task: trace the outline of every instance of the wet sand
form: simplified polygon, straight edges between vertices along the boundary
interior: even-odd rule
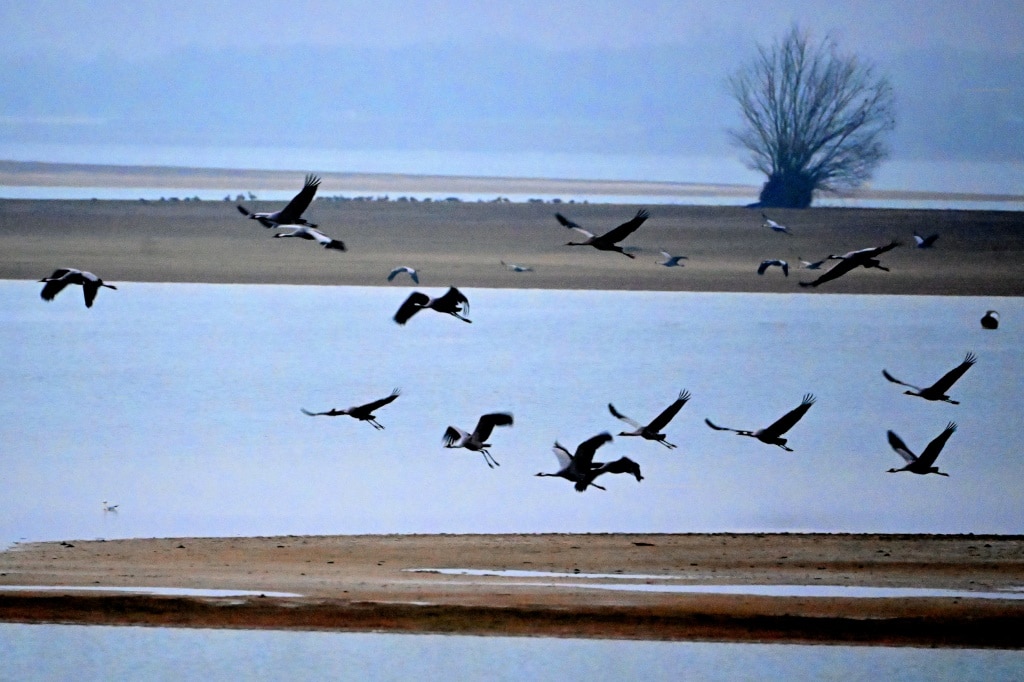
[[[293,597],[257,596],[210,597],[125,595],[117,593],[61,591],[0,591],[0,620],[18,622],[60,622],[215,627],[412,631],[646,639],[868,643],[879,644],[1016,648],[1024,647],[1024,601],[946,597],[885,598],[748,596],[586,588],[583,584],[664,586],[681,585],[812,585],[935,588],[987,593],[1024,587],[1024,537],[993,536],[803,535],[799,534],[559,535],[422,535],[148,539],[25,544],[0,554],[0,585],[215,588],[298,594]],[[536,571],[560,576],[514,577],[452,575],[405,570],[443,568]],[[585,574],[638,576],[633,578],[593,578]]]

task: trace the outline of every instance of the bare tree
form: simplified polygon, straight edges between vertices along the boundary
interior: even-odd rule
[[[876,76],[873,66],[855,57],[840,54],[831,36],[812,46],[808,35],[795,24],[782,40],[769,47],[759,46],[757,58],[729,78],[730,90],[740,106],[745,128],[729,131],[734,142],[750,152],[748,167],[763,172],[768,178],[761,191],[759,206],[806,208],[810,206],[815,190],[836,191],[856,187],[869,178],[875,167],[889,155],[882,135],[895,126],[893,88],[885,76]]]

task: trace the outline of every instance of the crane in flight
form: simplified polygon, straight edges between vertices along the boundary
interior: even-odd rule
[[[918,387],[895,378],[883,368],[883,376],[890,382],[907,387],[912,390],[903,391],[905,394],[924,398],[925,400],[947,402],[951,404],[959,404],[959,402],[951,399],[947,392],[975,363],[977,359],[973,353],[968,352],[963,361],[957,366],[949,371],[933,384],[927,387]]]
[[[814,394],[806,393],[803,398],[801,404],[787,413],[767,427],[754,431],[737,429],[719,426],[705,418],[705,422],[711,429],[730,431],[742,436],[752,437],[764,443],[777,446],[788,452],[793,452],[792,448],[787,446],[788,439],[781,437],[787,432],[804,416],[816,400]]]
[[[906,445],[900,437],[891,430],[887,432],[888,441],[890,445],[906,462],[905,466],[898,468],[892,468],[887,471],[891,473],[905,471],[922,475],[931,473],[943,476],[949,476],[949,474],[939,471],[934,462],[949,438],[957,429],[957,423],[950,421],[942,432],[928,444],[920,456],[915,455]]]
[[[556,213],[555,216],[559,223],[582,234],[586,240],[582,242],[567,242],[566,245],[588,245],[602,251],[616,251],[630,258],[636,258],[632,254],[626,253],[622,247],[617,244],[638,229],[649,217],[649,213],[644,209],[640,209],[632,219],[599,236],[586,230],[576,223],[568,219],[560,213]]]
[[[692,395],[688,391],[684,390],[679,392],[677,399],[649,423],[644,425],[618,412],[612,403],[608,404],[609,411],[615,417],[633,426],[635,430],[631,432],[620,432],[619,436],[636,436],[660,443],[670,449],[675,449],[676,445],[668,442],[665,434],[660,432],[678,413]]]
[[[378,409],[393,402],[400,394],[400,389],[395,388],[389,396],[365,404],[342,409],[332,409],[328,411],[320,412],[312,412],[300,407],[303,413],[309,416],[349,416],[361,421],[365,421],[378,430],[383,430],[385,427],[376,421],[376,417],[373,413]]]
[[[249,218],[257,221],[266,228],[274,228],[286,225],[299,225],[313,227],[318,225],[309,222],[302,218],[302,214],[307,210],[315,195],[321,181],[319,177],[307,173],[303,187],[283,209],[273,212],[251,212],[239,203],[237,207],[238,211]],[[254,195],[250,194],[250,198],[255,199]]]
[[[39,282],[45,283],[40,295],[43,300],[52,301],[60,291],[70,284],[76,284],[82,287],[86,307],[91,308],[100,288],[104,287],[116,290],[116,286],[107,284],[93,273],[72,268],[58,268],[48,277],[42,278]]]
[[[593,458],[598,448],[614,439],[609,432],[603,432],[584,441],[577,447],[575,454],[570,454],[568,450],[556,441],[553,447],[553,451],[559,463],[559,470],[553,473],[541,472],[534,475],[541,477],[560,477],[574,483],[576,492],[583,492],[590,486],[603,490],[607,489],[593,482],[597,477],[606,473],[616,474],[625,473],[633,475],[639,483],[643,478],[639,465],[627,457],[623,457],[611,462],[594,462]]]
[[[449,425],[444,434],[443,439],[445,448],[463,448],[481,453],[489,467],[493,468],[500,465],[489,452],[490,444],[486,442],[495,427],[500,426],[511,426],[513,422],[513,415],[509,413],[491,413],[482,415],[472,433],[467,432],[457,427]]]

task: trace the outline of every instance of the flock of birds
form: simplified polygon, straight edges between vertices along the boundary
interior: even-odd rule
[[[553,447],[559,470],[535,474],[562,478],[572,482],[579,493],[591,487],[606,490],[593,481],[603,474],[631,474],[638,482],[643,480],[639,464],[625,456],[610,462],[593,461],[599,448],[614,439],[607,430],[580,443],[573,453],[556,441]],[[321,179],[310,173],[299,193],[282,209],[272,212],[252,212],[240,204],[237,211],[268,229],[283,230],[275,233],[274,238],[296,238],[314,241],[326,249],[346,251],[345,243],[326,235],[302,216],[315,197]],[[481,454],[489,468],[499,466],[487,443],[496,428],[513,425],[513,415],[505,412],[483,414],[471,432],[449,424],[442,437],[444,448],[461,448]],[[864,248],[812,262],[801,260],[803,269],[820,270],[831,261],[838,261],[814,280],[799,282],[803,287],[816,287],[859,268],[885,270],[878,257],[901,245],[895,240],[880,246]],[[394,321],[403,326],[421,310],[432,310],[469,323],[469,300],[454,286],[435,298],[414,290],[395,312]],[[602,251],[618,252],[629,258],[636,258],[619,244],[651,217],[643,208],[631,219],[599,236],[558,212],[554,216],[561,225],[581,234],[585,240],[566,242],[567,246],[589,246]],[[764,428],[752,430],[721,426],[705,418],[706,425],[715,431],[729,431],[792,452],[785,436],[815,404],[815,395],[807,393],[800,404]],[[949,476],[934,465],[937,457],[958,426],[953,421],[916,456],[894,431],[887,432],[891,448],[905,460],[906,465],[888,471]],[[630,425],[634,430],[619,432],[620,437],[638,437],[674,450],[664,430],[692,396],[684,389],[672,403],[646,425],[629,418],[608,403],[610,415]],[[70,283],[82,286],[86,307],[91,307],[100,288],[117,289],[92,273],[72,268],[59,268],[43,280],[42,298],[49,302]],[[904,382],[883,369],[884,379],[909,389],[904,393],[927,400],[959,404],[947,394],[953,385],[977,362],[976,356],[969,352],[961,363],[930,386],[922,387]],[[374,414],[401,396],[397,388],[386,397],[353,407],[316,412],[300,409],[308,416],[346,416],[366,422],[379,431],[385,429]],[[768,258],[760,263],[756,273],[762,275],[770,268],[778,266],[786,277],[789,273],[788,261]],[[419,284],[418,271],[408,266],[395,267],[386,277],[389,282],[403,275]],[[762,213],[764,228],[793,237],[793,231]],[[660,265],[679,268],[687,257],[662,251]],[[999,313],[990,309],[980,321],[984,329],[998,329]],[[913,234],[918,248],[931,248],[939,237]],[[531,271],[530,267],[500,262],[513,272]],[[104,511],[115,512],[118,506],[104,503]]]

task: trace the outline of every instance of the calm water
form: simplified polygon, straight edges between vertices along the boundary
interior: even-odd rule
[[[642,678],[656,680],[832,680],[955,681],[1019,679],[1024,670],[1024,651],[944,650],[904,648],[659,642],[381,634],[174,629],[90,626],[0,624],[0,640],[4,653],[0,680],[248,680],[252,679],[463,680],[622,680]]]
[[[76,287],[45,304],[34,282],[1,281],[0,346],[5,362],[0,388],[0,541],[88,538],[350,533],[823,531],[1024,533],[1022,389],[1024,299],[604,292],[468,289],[473,325],[427,311],[400,328],[390,320],[409,288],[321,287],[118,283],[119,291],[103,290],[89,311]],[[532,475],[557,468],[551,447],[555,439],[572,448],[593,434],[626,426],[608,415],[607,403],[643,422],[658,414],[685,387],[694,396],[666,430],[677,450],[622,436],[600,450],[601,458],[631,457],[641,464],[646,480],[606,475],[607,491],[576,492],[563,480]],[[480,454],[442,448],[441,436],[448,424],[471,428],[484,411],[513,411],[515,426],[496,430],[491,440],[500,468],[488,469]],[[950,478],[885,472],[903,463],[885,441],[890,428],[919,452],[952,419],[960,425],[937,462]],[[704,418],[743,429],[766,426],[798,403],[807,391],[819,400],[789,435],[793,453],[705,427]],[[883,368],[912,383],[929,384],[958,363],[968,350],[980,360],[953,388],[958,407],[906,396],[880,376]],[[346,417],[306,417],[299,410],[350,406],[385,396],[398,386],[402,397],[377,413],[384,432]],[[990,306],[1002,312],[1003,326],[996,332],[981,330],[977,319]],[[115,514],[102,511],[103,500],[121,505]]]

